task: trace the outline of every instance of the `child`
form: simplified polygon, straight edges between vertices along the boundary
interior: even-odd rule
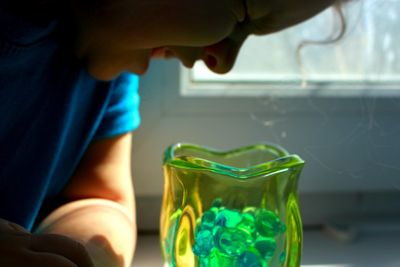
[[[0,266],[83,267],[90,266],[125,267],[130,265],[136,242],[135,203],[130,171],[131,132],[139,126],[137,76],[128,73],[142,74],[146,72],[150,59],[176,57],[188,68],[197,60],[203,60],[211,70],[217,73],[226,73],[231,69],[242,44],[249,34],[263,35],[278,31],[310,18],[332,4],[332,0],[101,0],[44,1],[40,0],[5,0],[0,5],[0,129]]]

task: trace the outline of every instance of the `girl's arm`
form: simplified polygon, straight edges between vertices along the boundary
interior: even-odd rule
[[[131,133],[109,139],[94,142],[89,148],[78,169],[65,191],[64,196],[70,201],[50,214],[39,226],[36,232],[41,233],[54,233],[68,236],[82,243],[87,249],[96,267],[126,267],[130,266],[137,240],[135,213],[135,205],[131,174]]]

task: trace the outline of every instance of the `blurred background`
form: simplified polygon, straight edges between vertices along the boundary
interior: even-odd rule
[[[338,36],[341,26],[339,16],[332,8],[304,23],[279,33],[264,37],[251,37],[246,44],[233,71],[226,75],[212,75],[200,62],[191,70],[183,69],[176,60],[152,62],[149,72],[142,77],[140,86],[142,125],[134,134],[132,169],[137,198],[139,241],[133,266],[163,266],[158,241],[159,218],[163,188],[162,159],[164,150],[175,142],[188,142],[224,150],[262,142],[272,142],[282,146],[292,153],[300,155],[307,163],[300,179],[299,192],[304,229],[304,253],[302,262],[304,267],[399,267],[400,213],[400,65],[399,27],[400,0],[365,0],[348,2],[344,10],[347,29],[340,41],[326,44],[320,43]]]

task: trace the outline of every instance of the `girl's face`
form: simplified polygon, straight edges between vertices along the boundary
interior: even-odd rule
[[[127,71],[142,74],[146,72],[151,58],[167,58],[174,57],[178,59],[187,67],[192,67],[195,61],[203,60],[210,69],[217,73],[226,73],[232,68],[242,44],[249,34],[266,34],[274,32],[298,23],[318,13],[331,4],[333,0],[182,0],[111,0],[89,1],[76,1],[73,5],[78,30],[77,47],[77,54],[85,63],[89,72],[98,79],[107,80],[112,79],[122,72]]]

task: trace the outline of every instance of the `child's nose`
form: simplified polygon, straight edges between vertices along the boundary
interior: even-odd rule
[[[204,48],[203,60],[207,66],[210,70],[216,73],[223,74],[229,72],[233,67],[235,63],[241,44],[237,44],[233,41],[229,39],[226,39],[218,43]]]

